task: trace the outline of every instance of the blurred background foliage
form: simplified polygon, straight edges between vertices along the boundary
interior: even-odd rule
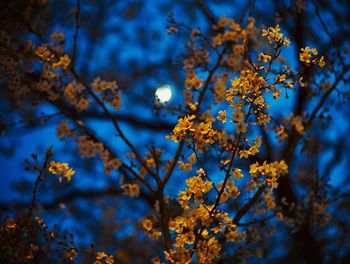
[[[315,195],[326,197],[331,205],[328,210],[334,216],[331,224],[320,230],[311,230],[312,238],[290,235],[284,224],[277,224],[277,232],[268,240],[259,242],[264,250],[265,258],[251,258],[252,263],[313,263],[302,260],[307,252],[300,250],[302,243],[313,242],[309,260],[315,257],[315,263],[350,263],[350,239],[349,198],[350,190],[349,113],[349,73],[342,74],[349,62],[348,55],[350,28],[350,2],[345,0],[333,1],[320,0],[304,1],[238,1],[213,0],[209,1],[133,0],[123,1],[101,0],[82,0],[80,6],[80,27],[77,44],[76,68],[83,79],[90,83],[98,76],[106,80],[116,80],[122,93],[122,108],[113,114],[122,123],[122,128],[137,148],[144,153],[155,144],[172,154],[176,145],[164,139],[175,126],[181,106],[184,83],[183,59],[189,51],[190,30],[197,28],[210,40],[215,33],[214,24],[221,15],[238,20],[245,14],[244,21],[250,16],[254,17],[259,27],[273,26],[278,23],[293,44],[284,57],[293,68],[298,66],[298,55],[300,48],[307,46],[315,47],[331,63],[326,74],[310,71],[306,73],[306,81],[311,87],[300,92],[288,94],[288,98],[273,106],[273,110],[277,115],[288,116],[290,112],[301,114],[314,108],[320,97],[309,97],[325,79],[333,82],[341,75],[340,85],[327,100],[310,130],[310,135],[302,139],[290,156],[291,184],[301,202],[313,191]],[[0,113],[1,215],[12,215],[26,209],[31,199],[31,192],[35,176],[24,172],[23,160],[34,152],[42,156],[46,148],[53,146],[56,157],[70,163],[77,171],[72,182],[59,184],[56,179],[46,178],[40,186],[38,200],[38,211],[48,225],[58,224],[59,231],[74,234],[76,243],[86,248],[92,243],[102,250],[116,254],[119,263],[145,263],[164,249],[161,241],[152,241],[143,234],[139,221],[153,210],[155,198],[143,191],[140,200],[121,195],[119,183],[121,176],[118,171],[106,177],[99,161],[91,158],[83,159],[78,157],[76,145],[58,140],[55,135],[56,125],[64,117],[58,109],[48,103],[37,106],[35,100],[24,88],[22,93],[14,93],[3,84],[0,90]],[[76,24],[77,5],[75,1],[29,1],[5,1],[0,2],[1,30],[10,35],[12,41],[32,40],[35,44],[41,41],[33,32],[39,32],[45,39],[57,29],[65,34],[65,52],[72,54]],[[108,117],[95,106],[80,114],[79,119],[88,123],[98,136],[119,153],[123,154],[129,150],[115,134]],[[171,85],[173,96],[167,104],[156,103],[155,89],[163,84]],[[272,143],[273,157],[279,157],[284,150],[275,139],[275,135],[266,135]],[[171,195],[184,187],[184,183],[175,178],[170,183],[166,191]],[[22,77],[22,83],[34,81],[35,75],[28,72]],[[2,45],[7,41],[2,39],[0,50],[3,65],[5,55],[10,52]],[[168,34],[175,20],[178,25],[178,32]],[[6,79],[6,72],[1,72],[1,80]],[[172,209],[176,215],[177,206],[175,201]],[[268,149],[262,151],[262,161]]]

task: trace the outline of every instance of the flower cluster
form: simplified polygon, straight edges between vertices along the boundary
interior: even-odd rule
[[[193,129],[194,122],[192,121],[195,117],[195,115],[188,115],[182,118],[179,118],[178,123],[173,130],[173,132],[171,136],[171,139],[175,142],[181,141],[182,140],[186,138],[186,137],[189,133],[194,132],[194,127]],[[169,137],[166,138],[170,139]]]
[[[290,45],[290,41],[288,38],[284,37],[282,33],[281,32],[280,33],[281,29],[279,25],[276,25],[276,27],[269,27],[267,30],[263,29],[262,32],[262,36],[267,38],[270,44],[274,43],[285,46],[289,46]]]
[[[178,123],[173,130],[171,137],[167,136],[167,140],[171,138],[174,142],[177,142],[186,139],[190,141],[194,140],[200,145],[213,144],[217,135],[217,131],[212,128],[212,121],[204,122],[200,122],[197,124],[193,121],[191,121],[195,119],[195,115],[188,115],[182,118],[179,118]]]
[[[250,165],[250,169],[249,172],[253,177],[258,178],[264,176],[266,176],[266,178],[263,183],[273,189],[277,188],[278,184],[277,181],[280,176],[284,174],[288,173],[288,167],[284,160],[282,160],[278,162],[277,161],[270,163],[264,161],[262,165],[261,165],[257,162],[253,164]]]
[[[254,141],[253,145],[251,146],[247,149],[240,150],[239,154],[240,156],[240,158],[248,158],[249,156],[253,156],[257,154],[261,145],[262,141],[260,136],[258,136]]]
[[[85,94],[83,93],[84,89],[83,85],[74,81],[67,84],[64,89],[64,96],[67,101],[75,106],[78,111],[82,111],[87,109],[89,107],[90,103]]]
[[[247,37],[248,36],[253,35],[255,26],[255,21],[253,18],[249,18],[248,24],[246,28],[242,28],[241,25],[236,22],[232,19],[222,16],[219,20],[215,28],[221,29],[225,29],[223,33],[219,33],[214,37],[213,42],[214,40],[214,45],[217,46],[221,45],[225,42],[229,41],[230,42],[237,42],[242,39],[246,39]]]
[[[124,192],[124,194],[129,196],[132,197],[138,197],[140,193],[140,188],[138,184],[134,183],[131,183],[123,185],[122,184],[121,188]]]
[[[191,263],[191,256],[194,250],[191,245],[195,244],[199,236],[201,237],[196,245],[195,250],[198,255],[198,259],[199,263],[212,263],[221,250],[221,245],[218,238],[210,234],[222,234],[228,241],[239,242],[245,238],[246,236],[245,232],[239,232],[237,226],[232,223],[232,219],[228,217],[227,213],[218,211],[213,214],[209,213],[213,206],[207,206],[203,203],[198,206],[184,212],[181,216],[178,216],[170,221],[169,224],[170,229],[174,231],[176,235],[175,241],[173,245],[175,249],[165,253],[165,257],[172,263]],[[195,227],[202,226],[198,235],[196,228]]]
[[[60,57],[58,61],[53,63],[52,66],[53,70],[58,70],[60,68],[67,69],[69,66],[71,62],[71,60],[67,54],[66,54],[61,57]]]
[[[98,77],[94,79],[94,80],[91,84],[91,86],[95,92],[99,93],[105,91],[110,90],[114,90],[118,87],[116,82],[114,81],[105,81],[100,79],[102,78]]]
[[[222,204],[224,203],[231,198],[237,198],[240,194],[239,188],[234,184],[236,183],[232,180],[230,179],[226,182],[225,186],[223,186],[223,182],[221,182],[218,184],[218,188],[219,190],[223,189],[223,192],[221,196],[220,197],[219,203]]]
[[[199,79],[196,74],[194,70],[192,69],[190,70],[188,70],[186,74],[185,87],[187,89],[191,89],[189,88],[193,87],[198,90],[202,85],[203,84],[203,80]]]
[[[122,164],[122,162],[117,158],[111,158],[110,152],[107,150],[101,142],[95,142],[91,140],[86,136],[80,136],[76,141],[77,144],[79,149],[79,153],[81,157],[94,157],[99,154],[102,161],[105,167],[105,172],[107,175],[111,174],[114,169],[118,169]]]
[[[186,163],[182,161],[178,161],[178,165],[180,169],[185,172],[190,171],[192,170],[192,166],[196,163],[197,159],[195,153],[193,153],[187,158],[188,162]]]
[[[51,161],[48,168],[49,171],[54,174],[59,175],[59,180],[61,183],[62,179],[62,178],[66,178],[68,181],[69,182],[74,174],[75,174],[75,171],[71,168],[69,168],[68,164],[59,162]]]
[[[316,48],[304,47],[306,48],[301,48],[301,52],[299,54],[299,59],[300,61],[305,63],[308,67],[309,66],[313,64],[317,64],[318,62],[319,67],[323,68],[325,65],[325,61],[324,56],[322,56],[319,58],[315,58],[313,57],[318,55],[318,52]]]
[[[112,255],[108,256],[105,252],[97,252],[96,259],[93,263],[94,264],[111,264],[115,263],[114,260],[113,256]]]
[[[43,44],[35,50],[35,54],[39,57],[40,60],[45,62],[49,62],[55,57],[53,53],[49,50],[47,44]]]
[[[188,203],[193,197],[194,199],[194,203],[198,203],[203,202],[202,198],[203,194],[204,194],[210,191],[212,187],[212,182],[208,181],[204,181],[203,178],[205,175],[205,173],[203,169],[198,169],[197,172],[198,176],[195,176],[186,180],[187,187],[185,191],[181,191],[178,196],[178,200],[180,204],[184,209],[188,209],[189,208]]]
[[[72,139],[76,134],[76,130],[74,129],[70,129],[67,121],[66,120],[62,120],[57,127],[56,131],[56,135],[59,139],[64,140],[65,138],[69,138]]]
[[[117,90],[118,86],[116,82],[117,81],[109,81],[101,80],[98,76],[91,84],[91,86],[95,92],[100,93],[102,93],[101,99],[111,104],[112,107],[117,110],[121,107],[121,102],[122,104],[121,97],[121,92]]]
[[[52,70],[56,71],[60,69],[60,68],[64,69],[68,69],[71,63],[71,61],[70,57],[66,54],[59,56],[57,52],[55,54],[54,51],[50,50],[47,44],[43,44],[35,50],[35,55],[43,62],[47,62],[51,64]]]
[[[142,222],[142,226],[147,236],[153,239],[159,239],[160,235],[161,237],[161,232],[157,230],[155,226],[154,225],[153,219],[149,218],[144,218]]]

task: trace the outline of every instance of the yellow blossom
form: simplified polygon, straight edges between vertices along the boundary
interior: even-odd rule
[[[69,259],[71,261],[73,261],[77,255],[78,254],[76,250],[74,249],[72,249],[70,250],[65,253],[65,257]]]
[[[181,167],[182,171],[187,172],[192,170],[192,164],[190,163],[185,163],[181,161],[178,161],[178,165],[180,169]]]
[[[110,102],[111,105],[114,109],[119,110],[122,104],[122,100],[121,93],[119,90],[118,92],[114,92],[116,93],[114,94],[111,101]]]
[[[232,115],[235,122],[241,122],[244,116],[244,112],[240,110],[237,111],[232,114]]]
[[[293,116],[292,123],[299,134],[303,135],[304,133],[304,127],[302,121],[302,117],[300,116],[295,116],[294,118]]]
[[[211,121],[204,123],[205,122],[200,122],[199,124],[194,126],[194,137],[195,139],[198,144],[213,144],[214,142],[214,137],[215,137],[217,132],[213,129],[212,128],[212,122]]]
[[[75,172],[73,169],[69,168],[67,163],[63,163],[59,162],[51,161],[49,165],[48,170],[54,174],[59,175],[59,180],[61,183],[62,177],[67,178],[68,182],[70,181]]]
[[[87,109],[89,106],[89,101],[85,98],[81,98],[78,102],[77,106],[76,106],[78,110],[78,111],[82,111]]]
[[[59,124],[56,130],[56,136],[60,139],[65,139],[66,137],[73,138],[76,133],[76,132],[74,129],[70,129],[66,120],[62,120]]]
[[[250,169],[249,172],[253,177],[265,176],[267,177],[264,182],[267,186],[271,187],[272,189],[277,188],[277,181],[280,176],[287,173],[288,171],[288,167],[284,160],[282,160],[278,162],[277,161],[270,163],[266,162],[266,161],[261,165],[257,162],[250,165]]]
[[[94,79],[95,80],[91,83],[91,87],[95,90],[94,91],[99,93],[100,92],[107,90],[114,90],[118,87],[116,82],[114,81],[105,81],[100,79],[100,77],[98,77]]]
[[[271,44],[274,42],[275,42],[284,46],[288,46],[290,44],[290,40],[288,38],[284,37],[282,33],[280,33],[280,29],[279,25],[276,25],[276,27],[269,27],[267,30],[263,29],[262,32],[262,36],[267,38],[268,39],[270,44]]]
[[[282,125],[281,127],[276,128],[276,133],[279,141],[281,141],[287,138],[288,138],[288,134],[287,134],[285,129]]]
[[[35,54],[43,61],[50,61],[54,58],[54,54],[52,54],[50,50],[47,48],[47,44],[43,44],[43,45],[39,47],[35,50]]]
[[[194,153],[193,153],[187,158],[189,163],[191,164],[195,164],[197,160],[196,154]]]
[[[258,55],[258,59],[266,63],[267,62],[271,60],[271,56],[263,53],[259,53]]]
[[[65,38],[64,34],[59,30],[57,30],[51,34],[50,38],[51,42],[58,41],[63,41]]]
[[[239,123],[238,124],[236,129],[238,134],[241,133],[245,133],[247,130],[248,124],[246,123],[241,122]]]
[[[103,264],[101,263],[110,264],[114,264],[114,259],[112,255],[108,256],[105,252],[97,252],[96,259],[96,261],[92,263],[97,264]]]
[[[108,256],[105,252],[97,252],[96,259],[101,260],[104,258]]]
[[[17,225],[16,224],[15,220],[12,218],[11,218],[7,220],[6,223],[6,228],[7,230],[11,230],[15,229]]]
[[[214,91],[215,101],[218,102],[222,102],[225,98],[226,86],[225,81],[220,79],[215,83],[215,87]]]
[[[59,65],[62,66],[63,69],[67,69],[69,66],[71,62],[71,60],[67,54],[63,55],[65,56],[60,57],[59,61]]]
[[[223,122],[221,123],[226,123],[226,110],[220,110],[217,117],[217,120],[221,120]]]
[[[142,225],[144,229],[148,231],[152,230],[153,224],[153,223],[149,218],[146,218],[142,221]]]
[[[193,87],[197,90],[202,86],[203,82],[203,80],[199,79],[196,74],[194,70],[193,69],[189,69],[186,74],[185,87],[187,89],[189,89]]]
[[[159,256],[154,257],[151,261],[152,261],[152,264],[161,264],[161,262]]]
[[[138,197],[140,193],[140,188],[138,184],[134,183],[129,183],[131,184],[126,184],[121,186],[121,189],[124,190],[124,194],[125,194],[131,197]]]
[[[324,56],[320,56],[322,57],[319,59],[319,65],[322,69],[326,64],[324,58]]]
[[[316,60],[312,60],[311,62],[312,57],[318,55],[318,51],[314,48],[306,47],[305,48],[301,48],[301,52],[299,54],[299,60],[308,64],[312,63],[316,63]]]
[[[243,178],[244,177],[242,173],[241,174],[241,169],[235,168],[232,174],[232,176],[236,179]]]
[[[282,221],[284,217],[282,213],[280,212],[276,213],[276,216],[275,216],[277,220]]]
[[[185,138],[187,134],[194,131],[193,125],[193,121],[192,121],[195,117],[195,115],[188,115],[182,118],[179,118],[178,123],[173,130],[173,132],[171,138],[174,142],[177,142]]]
[[[285,75],[287,74],[284,74],[276,76],[275,81],[276,83],[283,82],[285,81],[287,76]]]

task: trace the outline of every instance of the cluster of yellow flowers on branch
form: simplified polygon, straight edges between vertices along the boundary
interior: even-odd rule
[[[212,127],[212,122],[200,122],[197,124],[191,120],[195,119],[195,115],[189,115],[182,118],[180,118],[178,123],[174,129],[171,137],[167,137],[169,140],[170,138],[174,141],[177,142],[181,140],[193,138],[199,144],[210,144],[214,143],[214,137],[218,134]]]
[[[68,182],[71,181],[72,176],[76,173],[75,172],[72,168],[69,168],[68,163],[63,163],[59,162],[51,161],[49,165],[48,170],[52,173],[58,175],[59,177],[60,183],[62,180],[62,178],[66,178]]]
[[[56,71],[60,68],[66,69],[70,66],[71,60],[67,54],[64,54],[64,55],[60,57],[54,62],[53,61],[55,58],[55,54],[51,51],[48,48],[46,44],[44,44],[36,49],[35,53],[40,59],[41,60],[45,62],[49,62],[52,63],[52,69]]]
[[[287,137],[286,126],[274,127],[271,120],[269,97],[277,100],[285,90],[293,89],[297,85],[303,88],[302,76],[292,73],[291,68],[284,64],[284,70],[276,71],[275,67],[281,54],[282,48],[290,46],[290,40],[283,35],[279,26],[263,29],[261,34],[263,42],[265,37],[269,44],[273,44],[271,54],[266,51],[258,52],[256,63],[247,50],[248,41],[255,41],[249,38],[249,33],[259,31],[254,26],[254,20],[250,19],[248,29],[243,29],[231,19],[221,18],[216,28],[225,29],[229,27],[228,31],[216,35],[213,40],[215,48],[226,44],[232,47],[232,53],[219,56],[218,60],[225,56],[236,56],[240,68],[215,75],[214,71],[210,73],[207,81],[199,82],[192,68],[193,64],[185,63],[185,69],[187,69],[185,98],[189,113],[179,118],[177,124],[168,138],[178,143],[191,142],[198,159],[203,150],[207,151],[211,148],[220,149],[220,156],[225,158],[220,161],[225,171],[223,181],[219,182],[213,181],[202,167],[197,170],[197,175],[186,180],[187,189],[179,192],[178,201],[183,209],[182,214],[170,220],[169,226],[174,236],[173,249],[165,251],[166,259],[171,263],[191,263],[194,253],[199,263],[212,263],[220,254],[222,244],[218,241],[228,240],[238,244],[246,237],[246,233],[238,228],[239,221],[248,211],[252,207],[256,207],[253,212],[264,214],[268,211],[273,211],[280,220],[281,214],[277,209],[273,196],[272,191],[278,187],[278,179],[288,172],[288,166],[284,160],[272,162],[264,161],[261,165],[257,162],[251,164],[248,172],[252,180],[247,181],[247,177],[243,175],[240,168],[234,168],[235,159],[250,159],[256,156],[262,144],[262,139],[259,135],[253,140],[249,139],[249,135],[258,127],[269,128],[276,131],[278,139],[282,140]],[[216,79],[214,94],[214,103],[222,102],[229,105],[230,109],[220,103],[216,121],[206,112],[200,115],[200,105],[208,86]],[[238,200],[242,194],[251,192],[255,195],[237,212],[235,217],[229,217],[233,213],[226,210],[226,205],[231,199]],[[292,116],[288,119],[283,120],[285,124],[289,124],[302,136],[305,131],[301,116]],[[317,56],[317,50],[308,48],[301,49],[300,62],[311,63],[309,52]],[[231,86],[227,85],[228,76],[238,70],[239,76],[231,79]],[[324,57],[312,60],[313,64],[319,63],[320,68],[324,66]],[[267,209],[259,208],[258,202],[262,197],[265,201]],[[192,170],[192,164],[188,163],[178,163],[182,168],[188,164],[187,172]],[[246,179],[237,185],[235,180]],[[199,94],[198,101],[194,101],[195,94]],[[234,131],[234,137],[229,137],[230,131]],[[211,102],[208,96],[205,103]]]

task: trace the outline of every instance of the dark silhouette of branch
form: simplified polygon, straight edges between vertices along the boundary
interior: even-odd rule
[[[196,0],[196,1],[198,4],[201,10],[202,10],[209,22],[210,23],[213,25],[214,25],[218,22],[217,21],[214,14],[212,12],[208,6],[207,3],[206,3],[202,0]]]
[[[87,200],[104,199],[107,197],[118,197],[123,195],[123,191],[119,189],[112,187],[107,187],[109,188],[99,189],[73,190],[68,192],[68,193],[57,196],[52,201],[39,203],[42,208],[46,210],[54,210],[59,209],[61,205],[72,204],[76,202],[80,199]],[[14,210],[19,210],[28,208],[28,204],[20,203],[14,203],[12,204],[0,204],[0,211],[4,212]],[[152,208],[155,202],[155,197],[148,193],[144,192],[140,192],[140,198],[144,201]]]
[[[169,132],[174,128],[176,124],[174,123],[167,122],[158,120],[153,120],[140,118],[133,115],[128,114],[124,114],[112,113],[111,115],[115,118],[119,120],[120,122],[124,122],[134,127],[138,127],[146,130],[159,131]],[[107,119],[109,118],[103,113],[102,113],[95,111],[89,111],[89,110],[81,113],[82,117],[86,118]]]
[[[73,46],[72,63],[73,67],[74,67],[76,59],[77,53],[77,46],[78,36],[80,25],[80,13],[81,9],[80,4],[80,0],[77,0],[76,4],[76,8],[75,23],[76,23],[75,27],[75,31],[73,39]]]

